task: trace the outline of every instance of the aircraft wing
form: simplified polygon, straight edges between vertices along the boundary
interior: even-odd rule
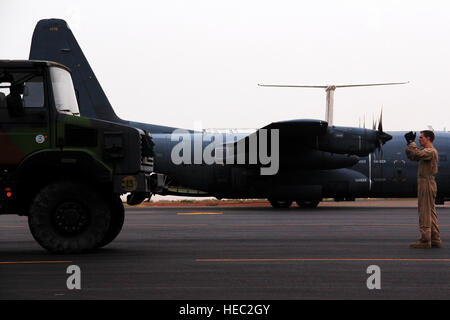
[[[359,162],[359,156],[366,156],[374,151],[390,138],[382,132],[363,128],[329,126],[325,120],[300,119],[286,121],[274,122],[259,129],[255,132],[235,142],[224,145],[227,150],[227,159],[231,153],[234,158],[234,163],[238,165],[250,165],[265,166],[264,161],[260,160],[266,156],[272,156],[278,154],[281,166],[294,166],[300,169],[325,169],[349,167]]]
[[[237,141],[226,144],[222,147],[227,150],[228,157],[231,153],[236,158],[240,156],[242,159],[246,159],[245,163],[256,164],[254,158],[258,156],[260,148],[265,148],[265,152],[270,154],[277,151],[281,154],[289,154],[298,153],[299,148],[305,141],[309,141],[314,137],[320,136],[326,133],[328,125],[327,121],[306,119],[293,120],[274,122],[261,128],[247,136]],[[244,160],[235,162],[241,164]]]
[[[293,120],[274,122],[258,130],[254,134],[259,134],[261,129],[272,130],[278,130],[281,138],[282,137],[285,139],[298,139],[304,137],[316,136],[321,135],[325,133],[328,126],[327,122],[322,120],[304,119],[296,119],[298,120]]]

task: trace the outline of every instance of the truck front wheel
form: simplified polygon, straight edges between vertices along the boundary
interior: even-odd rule
[[[124,208],[121,198],[118,196],[114,196],[110,204],[111,216],[110,225],[108,230],[105,236],[102,240],[98,246],[99,248],[107,245],[113,241],[120,233],[124,224],[125,215]]]
[[[28,220],[30,231],[37,242],[43,247],[51,252],[60,253],[77,253],[97,248],[105,236],[109,228],[111,218],[110,207],[102,195],[90,187],[84,184],[76,182],[57,182],[44,187],[37,195],[32,202],[30,209]]]

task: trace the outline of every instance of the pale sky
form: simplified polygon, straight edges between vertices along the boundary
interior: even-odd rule
[[[199,120],[205,128],[257,128],[274,121],[305,118],[325,119],[325,92],[321,89],[260,88],[257,83],[302,84],[310,85],[410,81],[407,86],[342,89],[335,91],[335,125],[358,126],[358,119],[366,114],[366,123],[371,125],[373,113],[377,118],[382,105],[385,130],[420,130],[432,125],[435,130],[450,129],[447,87],[450,77],[450,4],[449,0],[437,1],[386,0],[368,1],[273,1],[215,0],[163,1],[12,1],[0,0],[0,59],[27,59],[32,33],[37,21],[44,18],[61,18],[67,21],[90,63],[117,114],[124,119],[192,129]]]

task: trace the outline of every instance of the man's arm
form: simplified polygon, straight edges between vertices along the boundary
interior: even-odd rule
[[[427,160],[431,160],[433,157],[433,149],[429,148],[422,149],[418,148],[415,142],[410,142],[412,143],[409,143],[406,149],[406,154],[409,159],[414,161]]]

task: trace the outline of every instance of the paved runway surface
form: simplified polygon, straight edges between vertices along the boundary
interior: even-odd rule
[[[93,253],[81,255],[53,255],[46,252],[35,243],[29,232],[26,218],[15,216],[0,216],[0,299],[250,299],[387,299],[391,298],[410,299],[450,299],[450,206],[439,207],[438,212],[444,249],[413,249],[408,247],[408,243],[418,238],[416,207],[356,207],[328,206],[305,210],[294,208],[287,210],[276,210],[269,208],[222,208],[218,207],[184,208],[144,208],[128,209],[124,229],[114,243]],[[78,265],[81,269],[81,290],[68,290],[66,286],[68,265]],[[369,265],[378,265],[381,270],[381,290],[369,290],[365,284],[370,275],[366,272]]]

